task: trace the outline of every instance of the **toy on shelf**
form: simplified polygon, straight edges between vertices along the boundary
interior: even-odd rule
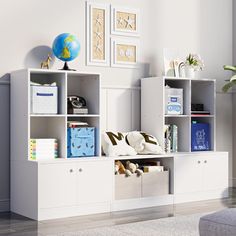
[[[49,53],[48,56],[46,60],[44,61],[42,61],[41,65],[41,69],[45,68],[48,69],[50,68],[50,61],[52,61],[52,58]]]
[[[128,177],[132,175],[131,171],[126,169],[122,163],[121,161],[116,161],[115,164],[115,174],[117,175],[121,174],[125,174],[126,177]]]
[[[133,174],[135,174],[136,172],[137,176],[141,176],[143,173],[143,172],[140,168],[139,170],[139,165],[137,163],[133,163],[129,161],[127,161],[126,164],[126,169],[128,170]]]

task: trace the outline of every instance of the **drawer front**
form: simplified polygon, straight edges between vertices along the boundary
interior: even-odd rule
[[[142,176],[142,197],[147,197],[156,196],[165,195],[169,194],[169,171],[166,171],[162,172],[154,172],[144,173]]]
[[[137,198],[141,198],[141,177],[137,177],[137,175],[135,174],[129,177],[125,177],[125,175],[115,175],[115,200],[128,199]]]

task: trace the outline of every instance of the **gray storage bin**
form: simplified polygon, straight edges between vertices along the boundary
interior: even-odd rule
[[[155,172],[143,173],[142,178],[142,197],[147,197],[156,196],[165,195],[169,194],[169,171],[160,172],[154,171]]]
[[[134,174],[131,176],[127,177],[126,178],[124,174],[120,175],[115,175],[115,200],[128,199],[137,198],[141,198],[141,186],[142,178],[136,176],[138,175]]]

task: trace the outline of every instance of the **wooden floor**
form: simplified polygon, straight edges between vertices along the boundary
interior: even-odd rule
[[[229,198],[221,200],[214,200],[180,204],[173,206],[168,206],[148,208],[143,209],[101,214],[79,217],[75,217],[37,222],[15,214],[9,213],[0,213],[0,236],[4,235],[5,236],[9,235],[14,236],[43,236],[52,234],[77,231],[81,229],[86,229],[107,226],[130,223],[175,216],[182,215],[190,215],[196,213],[201,213],[215,211],[230,207],[236,207],[236,189],[231,189]]]

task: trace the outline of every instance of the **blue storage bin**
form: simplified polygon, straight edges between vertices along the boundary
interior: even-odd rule
[[[191,150],[194,151],[206,151],[211,149],[210,136],[210,125],[207,123],[192,123],[191,126]]]
[[[85,157],[94,156],[95,154],[95,128],[93,127],[81,127],[77,128],[67,128],[67,154],[68,158],[81,157]]]

